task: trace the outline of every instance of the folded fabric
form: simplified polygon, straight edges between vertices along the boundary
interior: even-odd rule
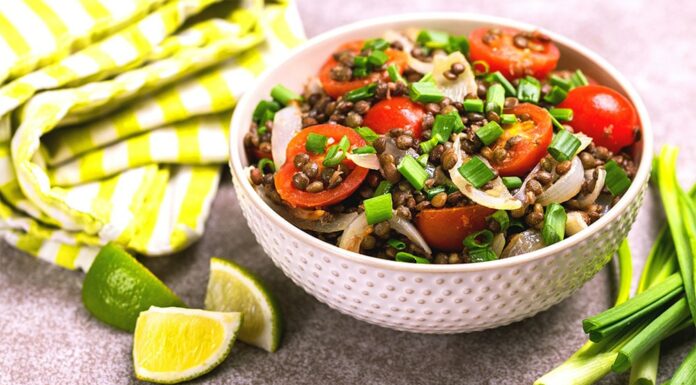
[[[28,253],[67,268],[87,270],[100,245],[113,241],[144,255],[162,255],[180,250],[200,238],[219,182],[220,164],[227,162],[229,123],[235,103],[266,65],[303,40],[302,26],[292,3],[243,2],[216,0],[26,0],[0,3],[0,118],[0,237]]]

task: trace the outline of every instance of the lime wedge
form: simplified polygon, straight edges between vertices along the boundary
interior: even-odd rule
[[[120,329],[133,332],[139,313],[153,306],[167,307],[172,306],[185,307],[184,302],[178,297],[152,273],[129,254],[118,246],[109,243],[100,250],[84,279],[82,290],[83,303],[90,313],[103,322]]]
[[[159,308],[153,306],[138,317],[134,335],[133,352],[133,360],[136,377],[140,380],[168,384],[189,380],[209,372],[223,361],[229,354],[242,321],[242,313],[227,313],[181,308]]]
[[[239,339],[244,342],[261,348],[273,353],[279,346],[282,333],[282,316],[278,304],[271,292],[264,286],[260,280],[247,270],[236,264],[227,260],[212,257],[210,277],[208,284],[205,302],[205,308],[209,310],[222,311],[236,311],[244,313],[244,319],[239,334]]]

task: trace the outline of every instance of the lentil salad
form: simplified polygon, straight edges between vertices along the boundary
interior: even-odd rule
[[[552,41],[541,33],[482,27],[466,37],[435,31],[386,31],[382,37],[348,43],[336,48],[319,71],[298,94],[278,84],[271,92],[272,99],[259,102],[244,142],[249,158],[256,164],[249,169],[250,180],[264,200],[291,223],[322,240],[362,254],[404,262],[445,264],[489,261],[533,251],[577,233],[604,215],[626,190],[637,170],[628,151],[637,138],[639,123],[632,104],[618,92],[590,82],[580,69],[556,70],[559,53]]]

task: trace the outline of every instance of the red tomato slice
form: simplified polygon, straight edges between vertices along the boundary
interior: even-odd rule
[[[477,205],[436,209],[426,209],[421,211],[416,217],[416,226],[428,244],[435,249],[443,251],[459,251],[463,249],[463,240],[469,235],[486,227],[486,217],[494,213],[496,210]]]
[[[382,100],[371,107],[365,117],[363,124],[380,134],[385,134],[392,129],[397,128],[401,128],[412,131],[414,137],[419,138],[421,133],[421,129],[423,118],[425,114],[424,108],[420,105],[411,101],[408,97],[394,97],[394,98]]]
[[[556,67],[560,54],[559,50],[552,42],[538,39],[529,39],[529,48],[520,48],[515,45],[513,38],[521,31],[511,28],[497,28],[501,33],[487,43],[484,42],[484,36],[488,35],[491,28],[485,27],[474,30],[469,36],[471,60],[481,60],[487,62],[491,72],[499,71],[508,78],[518,78],[528,75],[532,75],[538,78],[543,78]]]
[[[504,148],[508,151],[503,161],[491,164],[501,176],[516,176],[523,177],[546,155],[548,147],[552,141],[553,131],[550,115],[547,111],[533,104],[523,103],[512,109],[515,115],[527,114],[530,118],[529,120],[515,123],[510,127],[505,126],[504,132],[493,145],[491,149]],[[522,139],[510,148],[505,148],[507,140],[517,135]]]
[[[564,108],[569,108],[573,110],[573,119],[569,124],[575,129],[591,137],[596,145],[605,147],[613,152],[617,152],[623,148],[635,142],[636,134],[639,128],[639,121],[637,113],[631,102],[625,97],[616,91],[607,87],[598,85],[589,85],[575,88],[569,92],[567,98],[557,107]]]
[[[367,175],[369,170],[355,165],[346,159],[343,163],[353,171],[336,187],[316,193],[308,192],[295,188],[292,182],[293,175],[299,171],[294,165],[292,159],[299,153],[308,153],[305,147],[308,133],[320,134],[333,139],[336,144],[344,135],[348,138],[352,146],[360,147],[366,144],[362,137],[353,130],[345,126],[334,124],[321,124],[305,128],[293,137],[287,148],[287,160],[275,175],[275,187],[281,198],[293,207],[310,208],[324,207],[341,202],[357,190]],[[317,155],[309,153],[310,159],[318,164],[321,173],[324,154]]]
[[[347,92],[364,86],[379,80],[387,81],[389,77],[385,70],[381,73],[373,72],[364,78],[347,81],[336,81],[331,78],[331,71],[338,63],[331,54],[319,72],[319,78],[326,93],[333,98],[338,98]],[[406,69],[408,61],[408,55],[400,50],[388,49],[385,52],[389,58],[386,65],[395,64],[400,74]],[[358,54],[364,45],[364,41],[360,40],[346,43],[340,46],[336,51],[337,52],[348,50]]]

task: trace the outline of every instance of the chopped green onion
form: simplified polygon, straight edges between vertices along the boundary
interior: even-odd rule
[[[498,259],[496,253],[489,247],[484,248],[476,249],[469,251],[469,261],[472,263],[484,262],[496,260]]]
[[[469,52],[470,45],[467,36],[450,36],[448,46],[444,48],[448,54],[459,51],[464,55],[467,56]]]
[[[435,84],[435,81],[433,77],[432,72],[429,72],[422,76],[422,78],[417,82],[420,83],[430,83]]]
[[[438,144],[439,142],[437,137],[432,137],[432,138],[426,141],[421,142],[419,145],[423,153],[428,153],[434,149]]]
[[[399,240],[395,239],[389,239],[387,242],[388,245],[393,248],[397,250],[403,250],[406,248],[406,244],[403,242]]]
[[[352,150],[353,155],[354,154],[376,154],[376,150],[373,146],[367,145],[365,146],[359,147]]]
[[[499,224],[500,230],[502,232],[506,231],[508,228],[510,224],[510,219],[508,214],[507,211],[503,210],[499,210],[497,211],[488,217],[494,220]]]
[[[565,130],[565,128],[554,116],[549,113],[549,116],[552,122],[552,124],[555,128],[554,130],[555,132]]]
[[[518,93],[515,88],[505,77],[500,71],[496,71],[496,72],[489,74],[487,77],[488,82],[497,82],[502,85],[505,90],[506,96],[514,96]]]
[[[515,114],[502,114],[500,117],[500,123],[503,124],[513,124],[517,122],[517,118]]]
[[[356,78],[363,78],[367,76],[368,72],[367,68],[365,67],[358,67],[353,70],[352,75]]]
[[[425,30],[421,30],[417,36],[416,40],[418,44],[430,48],[445,48],[449,43],[449,34],[439,31]]]
[[[605,164],[606,173],[606,181],[605,183],[607,188],[613,196],[621,195],[630,187],[631,181],[624,170],[613,160],[611,160]]]
[[[465,127],[465,126],[460,115],[458,111],[454,110],[444,115],[447,116],[452,116],[453,126],[453,132],[458,133],[462,131]]]
[[[383,51],[375,50],[376,51],[372,51],[368,57],[368,63],[369,63],[375,67],[380,67],[385,64],[388,60],[389,58],[387,54]]]
[[[520,79],[517,92],[517,97],[521,103],[522,102],[538,103],[540,98],[541,88],[539,82],[535,78],[528,77]]]
[[[372,97],[373,98],[377,85],[374,83],[352,90],[346,93],[343,98],[347,101],[354,102]]]
[[[259,125],[259,129],[264,125],[267,120],[273,120],[275,112],[276,112],[280,109],[280,105],[274,101],[261,100],[257,105],[254,110],[252,116],[253,121]]]
[[[524,231],[527,228],[525,224],[521,219],[517,218],[513,218],[510,220],[510,224],[507,230],[511,233],[516,233]]]
[[[320,134],[314,133],[309,133],[306,139],[305,148],[307,151],[316,154],[323,154],[325,151],[328,139],[326,136]]]
[[[484,110],[484,104],[483,100],[479,99],[465,99],[463,102],[463,106],[466,112],[475,112],[482,113]]]
[[[503,107],[505,98],[505,91],[502,85],[496,83],[490,86],[487,91],[485,108],[486,112],[492,111],[500,115],[502,112]]]
[[[514,176],[507,176],[501,178],[503,183],[507,189],[515,189],[521,187],[522,183],[522,182],[521,178]]]
[[[559,76],[555,75],[551,75],[549,78],[550,84],[554,85],[552,86],[557,86],[561,88],[566,91],[569,91],[571,88],[571,84],[570,80],[562,78]]]
[[[565,233],[565,226],[567,219],[567,215],[563,206],[557,203],[551,203],[546,209],[542,231],[542,238],[546,246],[559,242],[564,239]]]
[[[366,56],[356,56],[354,59],[354,68],[366,68],[368,63],[368,60]]]
[[[463,246],[470,250],[485,248],[490,246],[494,238],[494,234],[489,230],[485,229],[471,234],[466,237],[463,241]]]
[[[428,175],[425,169],[419,164],[417,160],[410,156],[404,156],[401,161],[397,167],[397,169],[412,186],[417,190],[422,190],[427,179]]]
[[[364,127],[356,127],[355,130],[366,142],[371,143],[375,140],[379,138],[379,135],[374,132],[373,130],[368,127],[362,126]]]
[[[337,144],[333,144],[335,145],[330,146],[322,163],[325,167],[334,167],[341,163],[345,158],[345,152]]]
[[[277,84],[271,91],[271,97],[275,100],[282,105],[287,106],[291,101],[296,100],[300,100],[303,98],[293,91],[287,88],[281,84]]]
[[[392,194],[383,194],[381,195],[377,195],[371,198],[364,200],[363,203],[368,224],[372,225],[373,224],[388,220],[392,218]]]
[[[424,264],[430,264],[430,261],[426,258],[420,257],[406,252],[400,251],[401,252],[397,252],[395,256],[395,260],[399,262],[411,263]]]
[[[494,172],[478,157],[473,157],[461,166],[458,170],[461,175],[476,188],[479,189],[491,180],[495,178]]]
[[[456,116],[449,114],[441,114],[436,116],[435,117],[435,122],[433,122],[433,129],[431,134],[433,138],[437,138],[438,142],[443,143],[449,140],[450,134],[451,136],[454,129],[455,121]]]
[[[438,194],[446,191],[446,188],[443,186],[436,186],[426,191],[426,195],[428,200],[432,200],[434,197],[434,196]]]
[[[552,155],[554,159],[560,162],[572,159],[581,144],[580,140],[571,133],[564,129],[556,133],[548,149],[548,153]]]
[[[571,82],[574,87],[585,86],[589,84],[589,83],[586,77],[583,72],[579,69],[578,68],[571,76]]]
[[[270,159],[266,158],[262,158],[258,163],[257,168],[262,172],[260,173],[265,174],[266,168],[270,168],[271,172],[275,172],[276,170],[276,166],[274,162]]]
[[[429,157],[429,154],[426,153],[419,156],[418,156],[417,160],[420,165],[425,168],[427,165]]]
[[[381,195],[390,193],[391,187],[392,189],[392,184],[386,180],[382,180],[377,187],[374,192],[373,197]]]
[[[503,130],[499,124],[494,121],[490,121],[482,127],[475,132],[483,144],[487,146],[494,142],[503,134]]]
[[[407,84],[407,82],[402,76],[399,72],[397,67],[393,64],[392,64],[387,67],[387,71],[390,78],[392,82],[400,82],[404,84]]]
[[[362,49],[365,50],[377,50],[382,51],[386,50],[389,46],[389,44],[385,39],[381,38],[373,38],[375,39],[370,39],[366,40],[364,44]]]
[[[563,101],[567,96],[567,92],[562,88],[558,86],[553,86],[549,92],[544,96],[544,100],[549,103],[555,105]]]
[[[696,378],[696,347],[694,347],[686,357],[679,367],[676,370],[672,378],[669,383],[672,384],[687,384],[695,378]]]
[[[552,108],[548,110],[552,117],[553,117],[559,121],[565,122],[570,121],[573,119],[573,110],[569,108]]]
[[[339,149],[343,151],[345,153],[347,153],[349,148],[350,148],[351,143],[350,142],[346,135],[345,135],[343,136],[342,136],[338,143],[338,145]]]
[[[428,81],[422,81],[411,83],[409,87],[409,97],[414,101],[422,103],[438,103],[444,99],[444,96],[436,85]]]

